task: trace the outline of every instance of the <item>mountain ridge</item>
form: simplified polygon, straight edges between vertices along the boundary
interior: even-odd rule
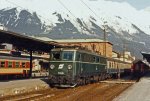
[[[69,38],[96,38],[103,39],[104,27],[106,28],[107,32],[107,39],[114,44],[114,50],[118,51],[123,52],[123,44],[126,44],[126,50],[131,51],[132,55],[134,55],[139,58],[143,58],[142,57],[140,53],[142,51],[149,51],[150,47],[149,44],[150,44],[149,40],[150,36],[146,34],[147,30],[146,31],[146,32],[137,25],[128,19],[128,18],[118,15],[102,13],[103,12],[102,10],[100,14],[104,14],[99,17],[97,17],[93,14],[91,12],[88,14],[84,13],[83,15],[78,15],[78,18],[76,15],[72,15],[68,13],[61,12],[55,11],[50,14],[52,18],[51,22],[42,21],[44,20],[37,14],[39,12],[31,12],[24,9],[22,10],[16,8],[4,9],[0,10],[0,23],[2,24],[10,30],[16,32],[31,36],[40,37],[46,37],[54,39]],[[107,22],[106,24],[103,22]]]

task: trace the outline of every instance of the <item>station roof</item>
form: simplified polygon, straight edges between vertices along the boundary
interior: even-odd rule
[[[18,33],[8,31],[0,30],[0,43],[7,43],[12,44],[17,47],[27,49],[27,50],[38,51],[49,52],[52,48],[56,47],[60,47],[57,43],[57,42],[52,41],[48,42],[37,39],[24,35],[22,35]]]
[[[104,41],[105,40],[97,39],[87,39],[89,38],[83,39],[48,39],[46,38],[47,41],[51,41],[52,40],[59,43],[80,43],[78,42],[87,43],[91,43],[89,42],[95,43],[99,42],[100,43],[104,43]],[[37,38],[40,39],[45,39],[45,37],[39,37],[41,38]],[[106,43],[113,44],[108,41],[105,41]]]
[[[142,52],[140,53],[144,56],[142,57],[148,61],[146,62],[149,62],[150,64],[150,53]]]
[[[105,42],[103,40],[99,39],[62,39],[58,40],[54,40],[57,42]],[[108,42],[108,41],[107,40],[107,42]]]

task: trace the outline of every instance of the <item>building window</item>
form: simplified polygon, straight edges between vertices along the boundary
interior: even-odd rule
[[[95,49],[95,45],[93,43],[92,47],[94,51]]]
[[[109,66],[111,69],[111,62],[109,62]]]

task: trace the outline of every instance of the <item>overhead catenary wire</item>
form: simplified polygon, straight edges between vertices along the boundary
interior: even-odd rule
[[[60,1],[62,0],[56,0],[69,12],[76,20],[73,19],[75,23],[78,23],[77,18],[65,5]],[[81,26],[81,30],[84,30],[82,28]],[[69,18],[71,19],[70,16]],[[91,31],[91,33],[92,33],[92,32]]]
[[[93,13],[99,20],[102,20],[104,24],[105,24],[105,21],[98,16],[95,12],[96,11],[93,11],[83,0],[79,0]],[[103,27],[104,27],[104,41],[106,41],[106,34],[105,29],[105,25]],[[106,45],[105,43],[104,50],[105,48],[104,53],[106,57]],[[112,30],[108,25],[107,27],[115,33],[116,33],[116,32]],[[123,44],[125,43],[124,40],[122,40]],[[121,39],[120,35],[119,36]],[[124,49],[124,44],[123,47]],[[123,53],[124,55],[124,52]]]
[[[75,19],[72,20],[76,23],[77,23],[77,20],[74,20],[77,19],[75,15],[63,4],[60,0],[57,0],[63,7],[64,8],[72,15]],[[68,17],[71,19],[69,15]]]
[[[83,4],[96,16],[99,20],[100,20],[104,20],[100,18],[95,12],[96,11],[94,11],[82,0],[80,0],[82,3]],[[105,25],[103,26],[104,28],[104,39],[105,43],[103,47],[103,53],[105,57],[106,55],[106,36]],[[105,22],[103,21],[102,22],[105,24]]]
[[[82,0],[80,0],[83,5],[84,3],[84,7],[85,6],[96,16],[99,20],[104,20],[102,19],[96,14],[94,10],[93,10]],[[105,22],[103,21],[102,22],[105,24]],[[105,28],[104,25],[103,27]],[[99,29],[98,31],[100,32]]]
[[[127,48],[126,44],[127,44],[124,38],[121,39],[121,35],[118,34],[118,35],[122,42],[123,46],[124,47],[122,47],[118,45],[116,45],[123,49],[123,61],[125,61],[125,52]],[[117,33],[115,31],[108,26],[108,27],[113,33]]]
[[[92,12],[93,12],[93,14],[99,18],[100,20],[104,20],[100,18],[95,12],[96,11],[93,11],[83,0],[79,0]],[[115,33],[118,33],[113,30],[108,26],[107,26],[109,29]],[[121,38],[120,34],[119,37]],[[104,21],[103,23],[105,23]],[[131,35],[130,34],[130,36],[131,36]],[[123,37],[123,39],[124,39],[124,38]],[[123,41],[123,40],[122,39],[122,41]]]
[[[92,12],[92,13],[100,19],[98,15],[86,4],[83,0],[79,0]]]
[[[69,13],[76,19],[77,18],[65,5],[60,1],[62,0],[57,0]],[[76,20],[75,19],[75,21],[76,21]]]

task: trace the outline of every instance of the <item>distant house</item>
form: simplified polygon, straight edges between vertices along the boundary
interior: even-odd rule
[[[113,51],[112,54],[112,58],[117,59],[119,59],[121,56],[121,54],[115,51]]]
[[[136,58],[132,56],[130,52],[126,51],[125,50],[124,54],[116,53],[118,52],[113,51],[112,55],[113,53],[112,58],[116,59],[130,63],[132,63],[135,59]]]

